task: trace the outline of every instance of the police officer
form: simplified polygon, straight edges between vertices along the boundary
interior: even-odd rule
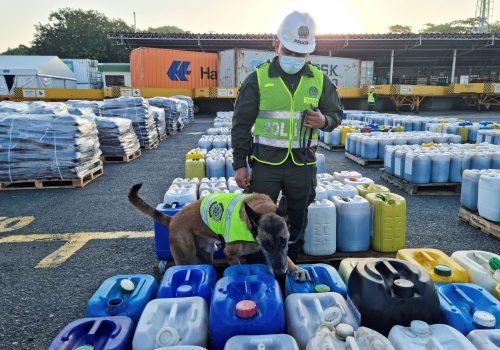
[[[376,94],[374,90],[374,86],[372,84],[369,89],[368,97],[367,98],[368,106],[368,110],[371,111],[375,111],[376,98]]]
[[[317,130],[331,131],[339,125],[342,118],[342,109],[336,87],[326,74],[310,63],[306,63],[307,55],[314,51],[316,26],[311,16],[307,13],[291,12],[280,25],[275,43],[276,57],[270,62],[264,63],[246,78],[239,92],[235,107],[232,129],[232,139],[235,179],[239,186],[254,192],[267,194],[276,202],[280,192],[288,199],[287,213],[290,230],[289,256],[294,259],[303,246],[303,236],[307,221],[307,207],[315,198],[316,177],[315,154],[318,142]],[[252,174],[250,178],[247,166],[247,161],[252,165]],[[313,132],[310,143],[304,141],[309,139],[309,132]]]

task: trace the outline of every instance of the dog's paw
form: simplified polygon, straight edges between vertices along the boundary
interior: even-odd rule
[[[290,272],[291,275],[294,280],[298,282],[302,282],[311,281],[311,278],[308,271],[299,267],[295,270]]]

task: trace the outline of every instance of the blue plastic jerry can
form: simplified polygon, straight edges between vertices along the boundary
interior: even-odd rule
[[[500,301],[483,288],[475,284],[469,283],[436,283],[435,285],[439,298],[441,310],[445,323],[455,328],[465,335],[474,330],[481,329],[500,329]]]
[[[85,318],[73,321],[66,326],[54,339],[48,349],[49,350],[99,349],[116,350],[128,350],[134,333],[134,325],[131,318],[124,316],[114,316],[112,317],[101,317]]]
[[[268,266],[264,264],[240,264],[234,265],[228,267],[224,270],[223,277],[251,276],[254,275],[272,275]]]
[[[285,323],[283,303],[281,291],[277,281],[270,275],[255,275],[251,276],[223,277],[215,286],[210,309],[209,324],[212,350],[223,350],[227,340],[236,335],[250,335],[279,334],[285,332]]]
[[[136,323],[147,303],[156,296],[158,285],[153,276],[142,274],[136,275],[119,275],[111,277],[104,281],[88,302],[86,316],[88,317],[111,316],[128,316]]]
[[[167,269],[161,281],[156,298],[174,298],[198,296],[204,298],[208,305],[211,300],[213,288],[217,280],[217,273],[212,265],[187,265],[183,266],[174,266]]]
[[[293,279],[291,275],[287,275],[285,285],[285,296],[294,293],[313,293],[332,292],[336,292],[340,294],[345,298],[347,297],[347,287],[346,285],[335,268],[326,264],[299,264],[298,266],[308,271],[311,278],[311,282],[298,282]]]
[[[157,258],[161,260],[173,260],[172,255],[170,250],[169,235],[169,229],[159,223],[155,222],[154,223],[155,243],[155,247]],[[155,208],[159,211],[167,215],[171,216],[175,215],[184,207],[174,202],[172,206],[164,204],[160,204]]]

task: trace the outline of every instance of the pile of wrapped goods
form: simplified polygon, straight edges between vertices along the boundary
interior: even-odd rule
[[[178,106],[179,113],[179,117],[177,123],[177,131],[180,131],[187,127],[186,121],[187,123],[189,116],[189,110],[188,103],[185,101],[180,99],[172,98],[172,100],[175,100]]]
[[[122,118],[104,117],[95,117],[95,120],[99,134],[100,147],[104,156],[129,156],[140,150],[140,143],[134,131],[131,120]]]
[[[102,165],[100,159],[101,153],[95,121],[90,118],[76,116],[47,114],[43,115],[11,114],[2,114],[0,118],[0,181],[12,182],[39,179],[73,179],[80,178],[93,169]]]
[[[185,114],[181,111],[181,115],[180,117],[181,121],[184,125],[184,127],[186,127],[194,121],[194,103],[192,99],[190,97],[181,95],[176,95],[178,96],[173,96],[172,98],[185,102],[183,105],[186,105],[181,107],[181,110],[185,108],[187,107],[187,110]]]
[[[162,108],[151,106],[154,121],[155,121],[157,131],[159,139],[162,140],[166,138],[167,134],[166,127],[165,112]]]
[[[1,101],[0,104],[0,114],[3,113],[28,113],[28,104],[24,103],[15,102],[9,101]]]
[[[68,109],[65,103],[57,102],[51,102],[37,101],[29,104],[29,107],[27,113],[30,114],[39,114],[60,115],[65,115],[69,114]]]
[[[101,115],[104,117],[114,117],[125,118],[131,120],[135,132],[142,147],[152,147],[158,143],[158,135],[151,107],[145,99],[141,97],[122,97],[120,98],[105,100],[101,107]]]
[[[165,117],[167,133],[171,135],[175,134],[177,131],[178,123],[180,112],[180,104],[174,99],[163,97],[156,97],[148,99],[149,104],[155,107],[162,108],[165,112]]]

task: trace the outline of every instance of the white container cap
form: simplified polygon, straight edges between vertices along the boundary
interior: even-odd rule
[[[161,347],[177,345],[180,341],[181,340],[180,336],[175,328],[166,326],[162,328],[157,332],[156,337],[156,347]]]
[[[410,330],[415,334],[419,336],[424,336],[430,333],[430,327],[426,322],[418,320],[415,320],[411,322],[410,326]]]
[[[488,312],[484,311],[475,311],[473,315],[473,323],[483,328],[494,328],[496,324],[496,319],[494,315]]]
[[[321,324],[323,324],[331,327],[332,326],[336,326],[341,322],[342,316],[342,311],[339,307],[335,306],[328,308],[324,310],[321,318]]]

